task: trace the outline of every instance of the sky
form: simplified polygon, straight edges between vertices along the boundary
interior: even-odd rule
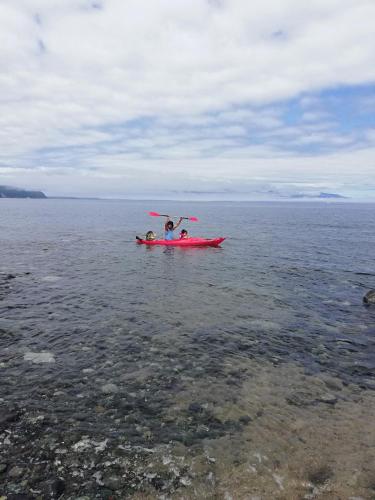
[[[375,200],[375,0],[361,0],[188,0],[0,0],[0,184],[43,190],[48,195],[191,199],[267,199],[305,196],[309,199],[323,193],[335,193],[358,200]]]

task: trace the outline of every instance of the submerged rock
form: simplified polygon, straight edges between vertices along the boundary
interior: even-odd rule
[[[123,484],[123,481],[121,477],[115,475],[111,475],[103,478],[103,480],[104,486],[110,490],[114,491],[120,489]]]
[[[65,482],[60,478],[57,478],[53,479],[49,479],[42,485],[41,485],[44,491],[45,497],[46,498],[53,499],[57,499],[61,497],[64,493],[66,488]],[[32,497],[33,499],[36,497]]]
[[[21,411],[17,408],[13,407],[15,408],[0,408],[0,429],[1,431],[1,427],[5,426],[5,427],[12,423],[16,422],[20,419]]]
[[[373,290],[368,291],[364,297],[363,298],[363,303],[367,305],[375,304],[375,289],[371,289]]]
[[[197,414],[198,413],[202,413],[204,410],[203,406],[201,404],[194,402],[189,405],[188,410],[189,413]]]
[[[24,355],[24,360],[26,361],[30,361],[34,363],[54,363],[55,359],[53,353],[47,352],[42,352],[38,353],[34,352],[29,352]]]
[[[108,394],[113,394],[118,392],[119,390],[118,386],[112,383],[110,383],[103,385],[102,388],[101,387],[103,393]]]
[[[335,404],[338,400],[336,396],[332,394],[327,393],[322,395],[318,398],[318,401],[321,402],[328,404]]]
[[[239,418],[239,422],[244,425],[248,425],[252,420],[252,418],[251,417],[247,415],[244,415]]]
[[[17,478],[21,477],[24,473],[24,469],[18,466],[14,466],[9,470],[8,475],[9,477],[14,479]]]

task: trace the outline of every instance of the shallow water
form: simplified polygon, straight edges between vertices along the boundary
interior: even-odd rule
[[[375,493],[374,426],[375,310],[362,306],[362,296],[375,285],[373,253],[375,242],[375,206],[347,204],[184,203],[69,200],[0,200],[1,259],[0,264],[0,402],[1,462],[7,466],[1,477],[5,494],[25,493],[49,499],[51,482],[61,478],[66,499],[85,495],[91,498],[242,498],[372,498]],[[190,249],[137,246],[133,237],[151,228],[161,234],[161,220],[146,216],[147,209],[199,216],[200,224],[189,223],[188,230],[196,236],[228,236],[221,248]],[[18,477],[12,469],[15,465],[24,470]],[[14,451],[15,459],[9,460],[9,449]]]

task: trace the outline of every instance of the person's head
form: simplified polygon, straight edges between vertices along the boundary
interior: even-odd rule
[[[174,229],[174,225],[173,221],[169,220],[171,221],[169,221],[166,223],[166,227],[168,230],[172,230]]]
[[[188,237],[188,233],[186,229],[182,229],[180,233],[180,237],[182,238],[186,238]]]
[[[148,231],[146,234],[146,240],[151,241],[151,240],[155,240],[156,238],[156,236],[154,232],[152,231]]]

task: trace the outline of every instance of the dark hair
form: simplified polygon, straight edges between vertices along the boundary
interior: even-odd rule
[[[166,225],[167,227],[173,229],[174,227],[174,225],[173,220],[172,222],[171,220],[167,222]]]
[[[146,240],[151,241],[151,240],[155,240],[156,238],[156,234],[152,231],[151,230],[146,233]]]
[[[188,233],[186,229],[182,229],[181,232],[181,234],[187,234]]]

